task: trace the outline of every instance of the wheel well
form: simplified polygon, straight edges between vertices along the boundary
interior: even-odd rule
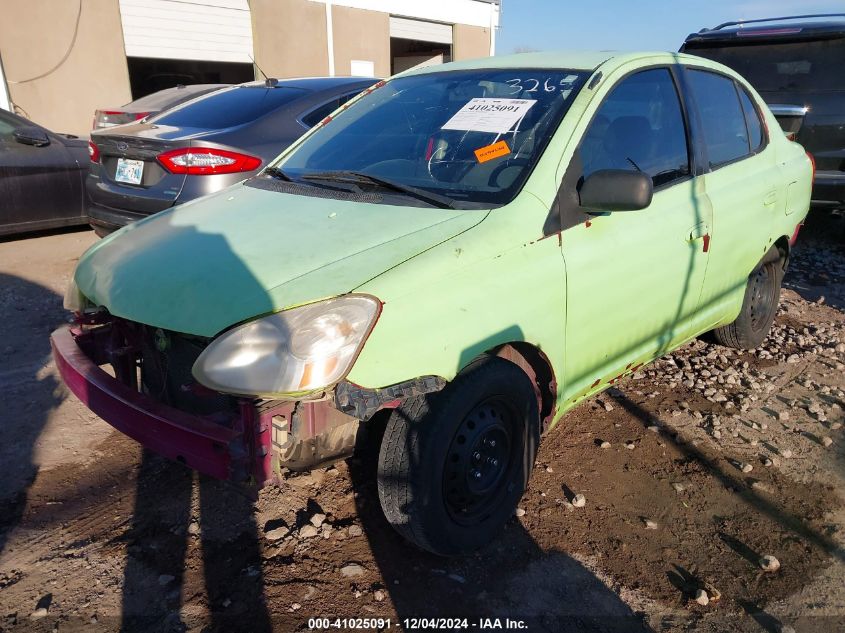
[[[772,261],[777,259],[781,262],[783,271],[785,272],[788,266],[791,247],[790,248],[789,238],[785,236],[782,236],[776,240],[772,248],[763,260],[766,261]]]
[[[541,433],[546,431],[554,415],[557,387],[555,376],[550,362],[547,357],[540,349],[529,343],[523,342],[510,342],[489,350],[488,354],[499,357],[514,363],[522,369],[532,382],[537,397],[541,423]]]

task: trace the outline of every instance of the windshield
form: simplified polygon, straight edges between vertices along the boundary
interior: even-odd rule
[[[687,48],[686,52],[713,60],[728,66],[742,75],[760,92],[795,91],[842,90],[845,86],[842,76],[842,62],[845,57],[845,39],[831,39],[826,40],[785,43],[768,43],[713,47],[707,46]]]
[[[336,172],[363,174],[406,187],[446,197],[458,208],[502,205],[513,199],[528,177],[587,75],[584,71],[510,69],[441,72],[397,78],[363,97],[340,116],[319,128],[278,165],[290,179],[314,182]]]

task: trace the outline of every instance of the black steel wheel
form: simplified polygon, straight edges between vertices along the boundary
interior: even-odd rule
[[[740,313],[732,323],[714,330],[713,334],[717,342],[723,345],[740,349],[753,349],[759,346],[766,338],[777,311],[784,268],[784,260],[779,257],[778,251],[774,248],[755,269],[748,278],[742,307]]]
[[[499,358],[485,357],[472,363],[441,392],[409,399],[393,412],[387,424],[379,455],[378,484],[379,497],[387,520],[406,538],[422,548],[441,555],[458,555],[470,553],[492,540],[513,513],[528,481],[539,441],[539,412],[534,388],[526,374],[517,365]]]
[[[461,422],[448,450],[444,467],[444,495],[447,509],[456,522],[472,526],[486,517],[488,509],[497,505],[497,500],[506,493],[510,473],[520,458],[517,452],[520,442],[513,439],[518,428],[517,417],[508,402],[498,396],[477,404]]]
[[[749,322],[752,330],[758,332],[769,327],[770,323],[769,319],[776,307],[776,303],[779,296],[779,282],[776,278],[774,267],[769,265],[762,265],[750,276],[748,292],[752,295],[749,304]]]

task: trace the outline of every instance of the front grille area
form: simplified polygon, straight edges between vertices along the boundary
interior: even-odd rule
[[[143,326],[140,360],[142,390],[156,400],[183,411],[194,414],[207,415],[219,413],[236,414],[238,410],[237,400],[233,397],[208,390],[197,383],[191,372],[192,366],[209,341],[205,339],[151,327]]]

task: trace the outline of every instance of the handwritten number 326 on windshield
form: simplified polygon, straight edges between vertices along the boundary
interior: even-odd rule
[[[505,82],[513,88],[511,94],[518,94],[522,92],[535,93],[541,89],[545,92],[550,93],[554,92],[561,87],[571,88],[571,82],[568,82],[566,78],[560,80],[559,84],[555,84],[556,79],[552,77],[548,77],[541,83],[540,79],[530,78],[525,79],[519,78],[510,79]]]

